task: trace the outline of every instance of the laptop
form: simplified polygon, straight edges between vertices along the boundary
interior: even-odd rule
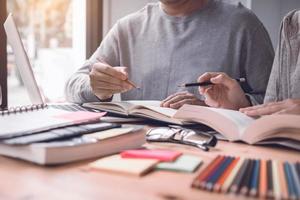
[[[4,28],[6,33],[8,43],[10,44],[14,53],[15,57],[15,61],[26,89],[27,89],[31,103],[35,105],[46,105],[45,99],[40,91],[31,66],[28,56],[26,52],[19,33],[15,22],[11,13],[10,13],[7,18],[4,24]],[[92,111],[94,110],[87,109],[78,104],[64,103],[62,104],[48,104],[48,106],[60,109],[71,111]]]

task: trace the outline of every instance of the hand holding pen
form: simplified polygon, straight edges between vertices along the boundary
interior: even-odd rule
[[[123,93],[132,89],[137,88],[138,88],[133,82],[129,80],[128,75],[126,71],[126,67],[120,67],[122,66],[114,67],[113,67],[108,64],[104,62],[99,62],[95,64],[94,64],[91,71],[89,75],[90,79],[90,85],[92,89],[92,91],[99,99],[104,101],[110,99],[115,94],[119,93]]]
[[[237,110],[241,108],[250,106],[251,105],[239,83],[240,82],[246,82],[245,78],[236,79],[230,78],[227,74],[219,72],[209,72],[202,75],[198,78],[198,83],[186,84],[182,86],[188,87],[195,86],[199,86],[199,93],[205,97],[205,102],[208,106],[221,108],[232,109]]]

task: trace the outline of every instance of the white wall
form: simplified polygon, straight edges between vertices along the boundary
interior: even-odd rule
[[[276,47],[278,42],[280,24],[284,16],[289,12],[295,9],[300,9],[300,1],[298,0],[252,0],[251,7],[251,8],[257,15],[264,24],[266,27],[271,37],[274,47]]]
[[[149,2],[154,1],[152,0],[104,0],[104,29],[103,31],[105,36],[111,27],[114,23],[115,24],[118,19],[124,16],[133,12],[137,11],[143,7]]]

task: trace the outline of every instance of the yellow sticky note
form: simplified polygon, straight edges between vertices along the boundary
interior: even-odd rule
[[[107,157],[98,160],[90,164],[89,166],[91,170],[95,170],[111,172],[124,174],[141,176],[145,174],[151,170],[159,161],[154,159],[133,159],[123,158],[122,159],[120,155],[115,155]]]

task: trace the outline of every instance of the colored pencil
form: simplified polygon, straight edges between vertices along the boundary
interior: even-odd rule
[[[254,167],[255,162],[256,161],[251,159],[245,172],[244,178],[243,179],[240,185],[239,184],[239,189],[238,189],[241,194],[244,195],[248,195],[250,188],[251,180]]]
[[[260,173],[259,190],[259,196],[262,198],[266,198],[267,194],[267,161],[265,160],[261,160],[260,163]]]
[[[222,186],[221,191],[224,192],[228,192],[230,188],[238,173],[243,165],[243,163],[246,161],[244,160],[246,159],[243,158],[239,159],[236,165],[233,169],[232,171]]]
[[[255,160],[255,164],[251,182],[249,195],[253,197],[256,197],[258,195],[258,191],[259,179],[260,162],[259,160]]]
[[[231,157],[226,157],[224,160],[219,166],[213,174],[209,179],[207,182],[206,187],[207,190],[212,190],[215,184],[222,175],[227,168],[231,163],[233,160],[233,158]]]
[[[288,187],[289,195],[290,199],[296,199],[296,196],[293,185],[294,184],[293,181],[292,177],[290,176],[292,176],[289,168],[289,164],[286,162],[285,161],[284,165],[286,177],[288,185]]]
[[[202,177],[204,178],[200,181],[200,188],[205,188],[207,182],[214,174],[218,168],[225,160],[225,156],[221,156],[221,158],[215,162],[214,163],[214,164],[208,173],[206,177]]]
[[[226,180],[232,172],[234,168],[237,164],[240,158],[233,158],[233,160],[227,168],[219,179],[214,186],[214,191],[216,192],[220,192],[222,187],[224,184]]]
[[[233,193],[237,193],[240,185],[244,177],[244,175],[248,167],[248,165],[250,161],[249,159],[246,159],[234,180],[232,185],[230,189],[230,192]]]
[[[279,179],[278,166],[278,162],[274,160],[272,162],[272,170],[273,168],[272,172],[273,182],[274,198],[276,199],[280,199],[281,195],[280,183]]]
[[[268,180],[267,189],[267,196],[268,198],[272,198],[274,197],[273,182],[272,166],[272,162],[273,161],[269,160],[267,162],[267,182]]]
[[[220,158],[221,160],[221,156],[218,156],[212,161],[211,162],[199,175],[194,181],[192,184],[192,187],[200,188],[200,184],[201,182],[208,174],[214,166],[214,164],[216,161],[217,163]]]
[[[278,165],[278,170],[280,182],[280,187],[282,192],[281,197],[284,199],[288,199],[289,196],[287,187],[287,183],[285,174],[284,169],[284,164],[283,162],[279,162]]]
[[[300,180],[300,162],[297,162],[296,167],[297,165],[297,169],[298,177]]]
[[[290,168],[292,173],[292,177],[294,181],[293,180],[294,184],[294,187],[297,198],[300,198],[300,180],[299,180],[297,172],[294,164],[290,164]]]

